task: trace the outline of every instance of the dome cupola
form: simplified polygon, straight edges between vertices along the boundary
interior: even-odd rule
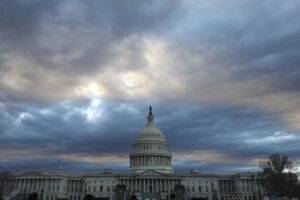
[[[149,109],[149,113],[147,117],[148,122],[147,123],[145,127],[139,132],[137,140],[144,140],[151,139],[164,140],[165,142],[165,138],[161,130],[154,125],[154,117],[152,113],[152,108],[150,105]]]

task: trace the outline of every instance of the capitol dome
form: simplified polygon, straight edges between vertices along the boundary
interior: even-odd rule
[[[152,109],[150,105],[149,112],[147,119],[148,121],[146,125],[139,133],[136,140],[133,145],[133,152],[129,155],[130,159],[130,164],[129,171],[133,173],[140,173],[147,170],[154,170],[163,173],[174,173],[171,164],[171,159],[172,155],[168,152],[168,146],[166,142],[165,137],[162,131],[154,125],[154,117],[152,113]]]

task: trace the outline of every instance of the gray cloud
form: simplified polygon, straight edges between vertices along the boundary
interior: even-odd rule
[[[157,124],[164,130],[170,144],[171,150],[176,153],[204,151],[225,152],[230,156],[249,162],[280,150],[298,160],[299,147],[299,66],[299,3],[295,1],[282,2],[278,1],[230,1],[226,3],[218,0],[206,2],[192,1],[117,1],[103,2],[93,0],[85,1],[32,1],[4,1],[0,3],[0,127],[1,149],[5,150],[1,157],[7,161],[11,157],[27,157],[22,162],[31,164],[26,159],[40,159],[44,156],[49,156],[54,160],[58,158],[76,162],[80,170],[87,155],[94,156],[97,161],[105,160],[109,163],[109,156],[114,156],[117,161],[129,152],[137,132],[145,122],[145,105],[155,101],[157,113]],[[253,166],[253,162],[243,166],[233,161],[223,171]],[[201,165],[200,161],[187,161],[175,164],[181,170],[189,165]],[[221,170],[216,163],[202,163],[203,167]],[[82,160],[74,161],[74,153]],[[29,157],[33,151],[37,158]],[[88,164],[87,168],[92,169],[94,165]]]
[[[29,159],[45,157],[49,157],[53,159],[61,159],[74,160],[76,157],[83,160],[88,156],[94,157],[94,163],[99,162],[99,166],[107,166],[103,163],[109,156],[114,156],[116,161],[121,158],[127,160],[127,156],[131,150],[131,146],[139,131],[146,123],[147,106],[138,102],[116,102],[103,100],[93,112],[101,112],[92,119],[83,111],[90,108],[92,99],[80,102],[74,103],[62,103],[51,105],[38,106],[30,105],[17,105],[18,109],[13,106],[3,106],[2,111],[6,116],[2,119],[9,119],[9,121],[2,121],[0,126],[2,130],[0,147],[2,151],[1,156],[6,159],[13,157],[17,159],[25,158]],[[225,152],[230,158],[232,166],[239,165],[238,160],[249,162],[257,158],[262,158],[271,153],[276,153],[280,148],[282,153],[286,153],[295,159],[299,159],[299,132],[288,128],[270,113],[264,113],[250,107],[223,107],[204,104],[200,105],[196,104],[192,105],[180,103],[167,104],[157,102],[155,106],[156,123],[165,133],[171,150],[175,155],[175,165],[178,169],[189,168],[188,164],[177,163],[176,160],[181,160],[183,155],[189,152],[195,152],[189,160],[195,159],[193,166],[198,164],[201,168],[201,156],[208,166],[213,165],[217,168],[217,164],[211,164],[216,162],[220,164],[222,160],[217,161],[214,157]],[[212,155],[207,157],[205,151],[215,151]],[[256,163],[250,163],[246,166],[255,167]]]

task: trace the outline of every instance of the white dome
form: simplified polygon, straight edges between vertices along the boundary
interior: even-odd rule
[[[142,129],[138,135],[137,141],[138,140],[151,139],[155,139],[164,140],[165,142],[165,137],[161,130],[152,124],[153,125],[148,125],[144,128]]]
[[[168,150],[168,147],[166,142],[165,137],[161,130],[155,126],[153,122],[154,118],[151,107],[150,105],[149,115],[147,116],[148,122],[145,128],[142,129],[139,133],[136,140],[133,145],[133,152],[129,155],[130,159],[130,166],[129,168],[131,172],[138,173],[151,169],[164,173],[173,173],[173,170],[171,166],[171,155]]]

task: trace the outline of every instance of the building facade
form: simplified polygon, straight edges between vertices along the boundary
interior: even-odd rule
[[[39,199],[44,200],[55,200],[59,199],[78,200],[83,200],[87,195],[102,199],[120,200],[134,198],[144,200],[158,200],[163,199],[168,200],[174,198],[180,200],[200,199],[215,200],[257,200],[261,199],[263,192],[259,176],[255,173],[239,173],[228,175],[207,174],[199,173],[195,170],[192,170],[188,173],[175,173],[172,167],[172,156],[170,152],[164,135],[160,129],[155,126],[151,107],[150,107],[146,126],[139,133],[136,140],[133,144],[133,150],[129,155],[130,163],[128,172],[124,173],[119,173],[108,170],[98,173],[72,174],[63,172],[59,173],[40,172],[36,171],[17,174],[15,187],[11,195],[6,199],[22,199],[30,193],[38,193]]]

